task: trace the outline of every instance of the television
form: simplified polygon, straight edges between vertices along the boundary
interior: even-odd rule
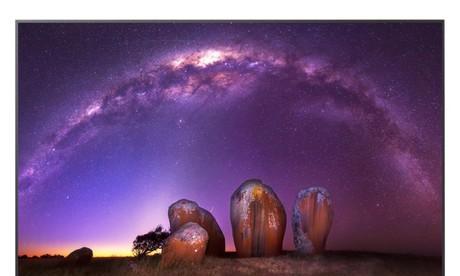
[[[417,21],[222,21],[17,21],[17,239],[18,271],[20,275],[133,275],[192,274],[391,275],[441,275],[443,270],[444,112],[444,22],[439,20]]]

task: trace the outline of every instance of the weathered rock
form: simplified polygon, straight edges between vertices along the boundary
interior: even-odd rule
[[[72,252],[66,257],[65,262],[69,264],[73,264],[80,265],[87,264],[91,262],[93,256],[93,252],[90,248],[84,247],[81,248],[76,250]]]
[[[309,254],[320,253],[324,251],[328,235],[332,224],[333,216],[333,210],[330,195],[325,188],[317,187],[301,190],[298,194],[293,211],[292,223],[294,242],[297,251],[302,254]]]
[[[274,191],[267,185],[263,184],[261,180],[255,179],[251,179],[244,182],[233,194],[231,198],[231,202],[230,211],[233,236],[238,257],[248,257],[275,256],[280,254],[282,250],[282,244],[286,226],[286,216],[284,208]]]
[[[208,239],[208,235],[205,229],[198,224],[193,222],[188,222],[173,233],[168,237],[162,250],[162,254],[160,266],[162,268],[166,268],[186,264],[197,264],[202,262],[205,255]]]
[[[209,238],[206,254],[211,255],[223,255],[225,252],[225,238],[223,233],[217,222],[211,213],[205,209],[200,207],[196,202],[185,199],[181,199],[170,206],[168,210],[168,214],[171,232],[174,232],[187,222],[194,222],[198,224],[207,231]]]

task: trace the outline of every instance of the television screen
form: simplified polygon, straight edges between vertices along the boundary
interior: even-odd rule
[[[164,274],[241,275],[441,275],[443,266],[444,44],[443,21],[139,21],[103,22],[62,21],[50,22],[18,21],[17,28],[17,237],[18,271],[20,275],[160,275]]]

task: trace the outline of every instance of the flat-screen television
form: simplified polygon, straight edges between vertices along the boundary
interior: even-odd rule
[[[20,275],[155,275],[169,274],[236,275],[243,274],[280,275],[441,275],[443,266],[444,44],[443,21],[38,21],[17,21],[17,239],[18,271]]]

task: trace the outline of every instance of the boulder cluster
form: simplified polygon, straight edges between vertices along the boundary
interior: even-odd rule
[[[209,236],[206,252],[207,255],[219,256],[225,253],[225,238],[223,233],[217,222],[211,213],[194,202],[186,199],[181,199],[170,206],[168,210],[168,216],[170,223],[170,231],[173,233],[180,229],[185,224],[189,222],[193,222],[203,227]]]
[[[230,203],[230,216],[236,252],[239,257],[264,257],[280,255],[282,251],[282,244],[286,227],[286,213],[282,203],[271,187],[256,179],[251,179],[242,183],[232,195]],[[221,229],[211,213],[194,202],[186,199],[181,199],[171,205],[168,210],[171,234],[167,240],[162,250],[162,258],[160,266],[165,268],[179,264],[196,264],[202,262],[205,255],[222,256],[225,252],[225,238]],[[333,213],[330,195],[326,189],[318,187],[301,190],[298,194],[293,208],[292,223],[294,242],[297,252],[301,254],[316,254],[324,251],[328,234],[332,225]]]
[[[282,254],[282,244],[286,227],[286,213],[282,203],[271,187],[256,179],[251,179],[242,183],[231,196],[230,207],[230,216],[236,252],[239,257],[263,257],[276,256]],[[195,202],[187,199],[181,199],[172,204],[168,210],[171,234],[166,241],[162,249],[161,269],[183,264],[196,264],[201,263],[206,255],[221,256],[225,253],[225,237],[214,216]],[[313,187],[299,191],[294,205],[292,217],[292,225],[294,244],[299,254],[316,254],[324,251],[328,235],[332,224],[333,210],[329,192],[323,187]],[[69,264],[81,265],[90,263],[94,253],[91,249],[84,247],[74,251],[67,256],[65,262]]]

